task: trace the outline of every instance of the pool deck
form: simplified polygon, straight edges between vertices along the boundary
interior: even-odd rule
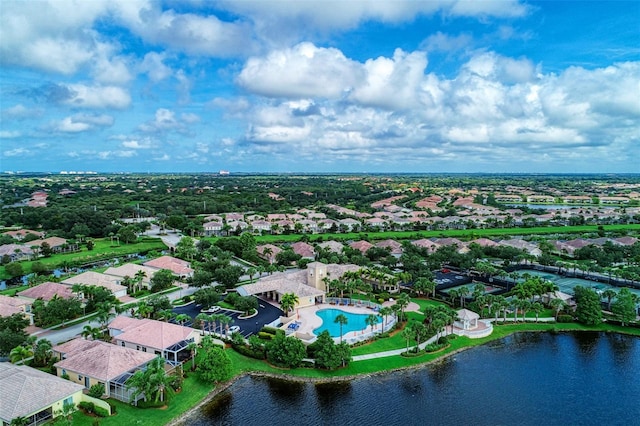
[[[290,319],[293,321],[298,321],[300,326],[297,331],[298,336],[314,336],[313,330],[321,326],[322,324],[322,319],[317,315],[317,311],[324,309],[339,309],[349,313],[370,315],[368,314],[377,313],[372,309],[355,305],[335,305],[325,303],[297,309],[295,314],[291,315]],[[411,302],[404,311],[418,311],[420,306],[415,303]],[[385,302],[382,306],[390,306],[396,303],[394,302]]]

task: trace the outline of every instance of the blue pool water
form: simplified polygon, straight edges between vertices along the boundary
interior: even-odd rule
[[[355,331],[361,331],[367,328],[370,328],[365,321],[368,315],[364,314],[356,314],[337,309],[326,309],[320,310],[316,313],[322,320],[322,325],[314,330],[314,334],[318,335],[327,329],[332,337],[340,337],[340,325],[334,322],[337,315],[342,314],[346,316],[348,320],[348,322],[342,326],[342,331],[343,335]],[[380,318],[379,323],[382,322]]]

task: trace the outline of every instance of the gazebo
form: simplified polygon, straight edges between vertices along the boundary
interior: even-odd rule
[[[472,330],[478,328],[478,321],[480,317],[479,314],[476,313],[467,309],[461,309],[457,311],[458,320],[456,325],[463,330]]]

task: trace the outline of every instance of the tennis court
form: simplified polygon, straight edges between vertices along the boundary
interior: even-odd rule
[[[605,283],[577,278],[563,277],[552,273],[535,270],[527,270],[523,271],[519,271],[519,275],[529,274],[527,275],[540,277],[546,280],[552,281],[556,285],[557,285],[560,291],[567,294],[573,294],[574,287],[579,286],[593,289],[599,294],[608,289],[614,289],[615,291],[619,291],[620,287],[613,286]],[[632,293],[634,293],[640,296],[640,290],[636,289],[630,289]],[[519,281],[524,281],[524,279],[520,279]]]

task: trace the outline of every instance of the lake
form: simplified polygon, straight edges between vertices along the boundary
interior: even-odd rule
[[[640,424],[640,338],[615,334],[586,333],[521,333],[462,352],[435,364],[416,369],[331,384],[319,385],[262,378],[244,377],[214,399],[186,421],[185,425],[399,425],[621,425]]]

